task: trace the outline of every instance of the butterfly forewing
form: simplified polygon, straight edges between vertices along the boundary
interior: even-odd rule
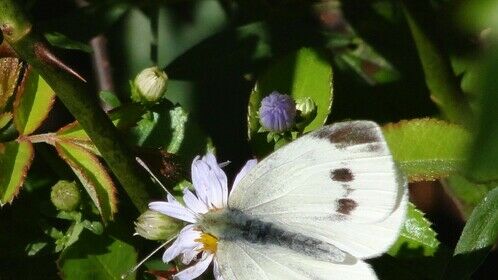
[[[400,187],[396,168],[379,127],[375,123],[367,121],[354,121],[334,124],[304,136],[273,153],[257,165],[239,184],[230,197],[229,206],[260,218],[274,220],[279,217],[286,220],[304,218],[327,219],[335,221],[355,220],[357,223],[382,221],[394,211]]]

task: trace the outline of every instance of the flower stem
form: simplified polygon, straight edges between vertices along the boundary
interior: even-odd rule
[[[149,199],[148,184],[152,183],[141,169],[137,166],[130,148],[120,139],[119,132],[99,105],[97,100],[88,85],[79,78],[77,73],[73,71],[57,58],[47,47],[39,35],[32,31],[31,24],[27,19],[15,0],[3,0],[0,4],[0,28],[3,32],[4,38],[14,49],[21,58],[26,61],[45,78],[60,99],[85,130],[101,153],[104,159],[121,184],[133,203],[141,212],[146,210]]]

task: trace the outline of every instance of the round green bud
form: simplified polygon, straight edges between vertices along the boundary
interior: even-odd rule
[[[51,196],[51,201],[56,208],[60,210],[67,211],[71,211],[76,209],[80,202],[80,193],[78,188],[75,182],[71,182],[63,180],[57,182],[53,187],[52,185],[51,193],[50,198]]]
[[[156,66],[142,70],[137,76],[136,76],[132,84],[132,99],[137,102],[141,102],[152,103],[157,101],[164,96],[167,89],[168,77],[165,72]]]
[[[296,100],[296,108],[299,114],[300,122],[302,122],[306,124],[306,125],[312,122],[316,116],[317,114],[317,107],[315,102],[309,97],[306,97]]]
[[[148,210],[141,214],[135,223],[135,230],[137,234],[147,239],[152,240],[168,240],[179,232],[183,226],[183,223],[180,221],[155,211]]]

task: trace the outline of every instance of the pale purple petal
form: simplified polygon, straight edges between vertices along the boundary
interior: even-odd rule
[[[173,276],[173,279],[178,280],[191,280],[196,278],[200,276],[206,270],[213,259],[214,255],[209,253],[205,252],[199,262],[198,262],[194,265],[185,269]]]
[[[197,219],[195,214],[192,211],[178,203],[170,202],[164,202],[161,201],[157,202],[153,202],[149,203],[149,209],[159,212],[168,216],[188,222],[195,223]]]
[[[231,189],[230,193],[232,193],[239,183],[249,172],[257,163],[257,160],[255,159],[251,159],[253,160],[248,160],[241,170],[240,170],[235,179]]]
[[[191,190],[185,189],[183,199],[187,207],[191,209],[193,211],[197,213],[202,214],[206,213],[209,210],[205,203],[201,201],[190,191]]]
[[[215,177],[217,182],[217,186],[214,199],[216,207],[221,208],[227,206],[228,188],[227,177],[223,170],[220,167],[215,156],[211,153],[209,153],[204,156],[204,160],[208,165],[211,172]]]
[[[166,197],[167,197],[167,202],[174,203],[172,202],[177,202],[176,198],[169,193],[168,193]]]
[[[190,264],[193,260],[194,261],[199,254],[199,253],[202,248],[202,244],[200,244],[198,248],[196,248],[193,250],[186,251],[182,254],[181,259],[182,263],[186,265]]]
[[[218,185],[218,181],[215,174],[211,169],[204,157],[198,163],[198,169],[202,175],[201,178],[202,183],[206,186],[206,200],[209,208],[213,206],[215,207],[222,201],[221,194],[221,190]]]
[[[201,248],[203,245],[195,241],[196,239],[200,238],[201,233],[194,229],[194,225],[186,225],[180,232],[177,238],[173,244],[165,250],[165,252],[163,255],[163,262],[167,263],[179,255],[185,252],[192,251]]]
[[[213,273],[215,277],[216,280],[223,280],[222,273],[221,275],[220,267],[217,260],[215,258],[213,261]]]
[[[205,170],[203,162],[201,161],[199,156],[197,156],[193,161],[191,166],[191,170],[192,182],[198,198],[202,201],[207,205],[209,205],[209,203],[207,199],[207,191],[208,185],[206,185],[205,178]]]
[[[219,166],[217,165],[215,157],[211,154],[208,154],[200,160],[197,157],[192,164],[192,181],[198,197],[201,201],[205,202],[208,207],[223,208],[228,195],[227,187],[226,176]]]

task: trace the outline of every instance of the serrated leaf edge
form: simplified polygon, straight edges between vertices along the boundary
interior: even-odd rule
[[[71,168],[78,178],[82,181],[81,177],[87,182],[96,190],[96,186],[87,177],[78,165],[65,154],[61,147],[60,142],[68,145],[73,145],[79,148],[88,154],[91,159],[100,167],[100,169],[104,171],[103,176],[108,177],[106,178],[111,184],[111,191],[107,193],[109,194],[111,215],[110,220],[114,219],[113,218],[113,214],[117,213],[117,206],[116,188],[112,179],[100,161],[94,153],[90,150],[84,147],[69,141],[59,140],[55,142],[55,147],[59,155]],[[97,195],[96,197],[97,201],[92,200],[96,205],[99,210],[104,221],[108,220],[107,219],[102,211],[102,203],[101,198]],[[87,188],[83,182],[81,182],[85,188]]]
[[[20,84],[18,89],[16,92],[15,98],[13,104],[13,118],[16,129],[21,135],[28,135],[36,131],[43,123],[47,118],[49,114],[52,109],[55,102],[56,96],[57,95],[53,94],[46,111],[44,115],[34,126],[31,131],[25,132],[26,131],[21,132],[18,121],[16,121],[21,100],[25,93],[25,87],[27,80],[29,76],[35,74],[39,75],[39,80],[42,76],[34,72],[30,66],[25,72],[23,79],[24,82]],[[23,130],[26,128],[22,128]]]
[[[27,176],[27,174],[31,166],[32,162],[34,158],[34,149],[32,143],[28,141],[20,139],[15,140],[20,143],[23,142],[28,144],[28,146],[30,153],[30,157],[26,164],[25,165],[22,170],[22,174],[20,180],[20,182],[18,186],[16,186],[16,191],[11,195],[10,200],[5,203],[2,203],[1,199],[0,201],[0,207],[2,207],[6,204],[12,204],[13,201],[19,193],[24,182]]]

